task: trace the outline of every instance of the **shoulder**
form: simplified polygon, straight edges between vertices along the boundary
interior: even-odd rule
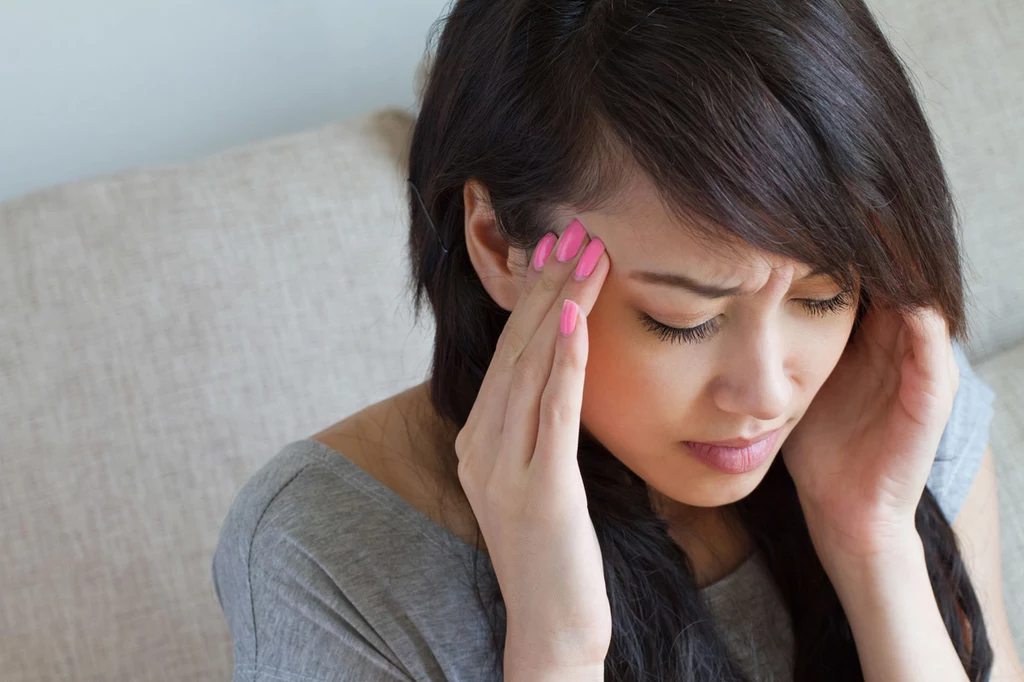
[[[990,426],[994,411],[995,392],[974,371],[962,347],[957,342],[952,341],[953,350],[960,372],[959,383],[951,414],[941,438],[927,485],[950,524],[955,519],[981,466],[988,443]]]
[[[316,442],[301,440],[290,443],[249,477],[236,494],[221,525],[212,564],[213,585],[236,646],[236,660],[256,651],[241,651],[240,647],[255,647],[257,611],[256,596],[264,585],[266,574],[275,570],[294,581],[296,572],[303,570],[303,557],[286,547],[293,535],[307,532],[303,528],[314,527],[322,513],[332,511],[328,505],[314,494],[317,488],[322,489],[326,481],[325,470]],[[349,508],[354,497],[350,488],[335,484],[332,499],[337,503],[341,492],[341,509]]]
[[[319,460],[314,441],[299,441],[291,443],[247,480],[232,503],[221,529],[213,560],[213,585],[233,642],[234,680],[278,679],[323,681],[378,680],[394,682],[412,680],[406,665],[357,606],[346,598],[351,591],[357,602],[361,585],[352,579],[338,553],[351,550],[350,540],[337,539],[347,550],[335,550],[323,539],[327,534],[325,519],[334,504],[349,511],[354,497],[341,485],[330,483],[331,475]]]
[[[271,575],[295,577],[302,570],[328,571],[337,585],[345,580],[347,589],[360,587],[368,574],[380,574],[378,563],[387,568],[423,549],[423,544],[438,540],[424,526],[424,518],[403,502],[399,496],[345,456],[318,441],[307,439],[289,443],[246,481],[236,494],[221,527],[213,559],[213,583],[222,602],[233,593],[245,592],[248,598],[237,603],[244,610],[259,581]],[[252,613],[244,613],[239,623],[251,621]],[[374,571],[363,571],[369,561]]]
[[[434,609],[450,618],[456,617],[440,594],[444,576],[448,576],[447,593],[456,592],[451,578],[458,567],[451,553],[441,551],[444,537],[435,534],[398,496],[340,453],[313,439],[291,442],[248,479],[236,495],[221,529],[212,564],[213,585],[233,639],[237,680],[269,674],[315,680],[377,680],[438,679],[432,642],[410,630],[407,625]]]

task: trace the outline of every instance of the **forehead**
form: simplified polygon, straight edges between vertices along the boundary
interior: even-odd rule
[[[708,280],[739,281],[748,277],[758,277],[776,268],[793,267],[797,276],[811,270],[810,266],[786,257],[756,249],[742,240],[706,223],[682,219],[666,207],[651,183],[645,179],[638,179],[622,190],[607,208],[559,216],[566,222],[577,216],[592,236],[602,238],[616,270],[647,270],[696,274]]]

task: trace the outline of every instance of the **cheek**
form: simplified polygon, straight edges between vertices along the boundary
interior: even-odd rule
[[[631,403],[636,394],[635,355],[630,352],[627,333],[618,325],[606,323],[594,310],[588,318],[589,345],[584,394],[584,407],[592,406],[603,412],[605,408],[617,402],[619,396]]]
[[[668,437],[686,417],[677,395],[683,383],[669,380],[665,353],[658,353],[639,325],[630,326],[629,320],[620,315],[613,316],[596,306],[588,317],[589,347],[581,420],[588,430],[614,453],[643,444],[653,444]]]
[[[819,385],[827,379],[847,348],[854,319],[852,314],[848,317],[838,318],[835,324],[831,325],[818,343],[806,344],[800,355],[808,359],[807,373],[814,377]]]

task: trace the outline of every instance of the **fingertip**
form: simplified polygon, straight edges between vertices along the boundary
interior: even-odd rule
[[[566,298],[563,302],[560,324],[560,331],[563,336],[571,336],[577,325],[580,315],[580,309],[578,304],[571,299]]]
[[[610,270],[610,258],[607,247],[604,246],[595,266],[595,273],[600,273],[602,276],[607,274]]]
[[[538,243],[531,259],[531,269],[536,272],[540,272],[554,248],[558,240],[558,236],[553,233],[547,232]]]
[[[938,310],[932,307],[925,307],[914,311],[910,316],[909,325],[916,336],[923,338],[925,341],[929,340],[934,336],[948,336],[948,321],[945,316]]]

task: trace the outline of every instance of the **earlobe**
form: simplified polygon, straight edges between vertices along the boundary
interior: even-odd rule
[[[498,230],[495,217],[490,205],[487,189],[478,180],[472,179],[465,183],[463,195],[466,246],[471,261],[483,286],[493,300],[505,310],[511,311],[517,303],[520,291],[519,278],[513,268],[519,250],[510,248],[507,242]]]

